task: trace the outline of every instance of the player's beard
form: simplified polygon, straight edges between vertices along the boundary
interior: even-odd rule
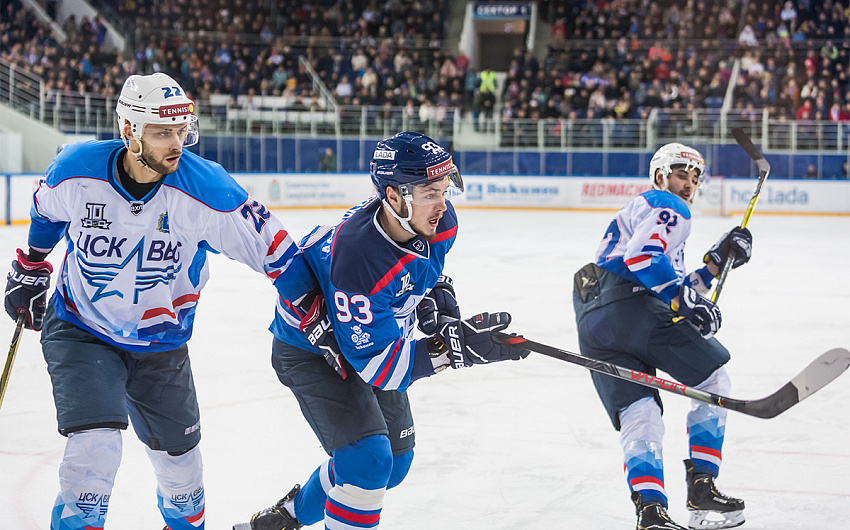
[[[163,176],[176,172],[179,166],[179,160],[174,164],[166,164],[165,159],[175,156],[181,153],[181,150],[171,150],[160,158],[156,159],[150,154],[155,150],[151,146],[144,142],[142,142],[143,150],[141,159],[148,167],[152,171]]]

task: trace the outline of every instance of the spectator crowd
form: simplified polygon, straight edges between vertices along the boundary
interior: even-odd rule
[[[48,99],[86,94],[116,95],[127,74],[161,71],[177,78],[194,99],[207,102],[212,95],[285,97],[296,108],[312,108],[318,97],[304,57],[340,105],[402,108],[420,119],[445,117],[454,107],[486,119],[500,111],[502,120],[572,118],[646,118],[653,108],[688,110],[720,107],[725,97],[736,58],[741,60],[732,105],[744,117],[764,108],[780,119],[850,121],[850,43],[849,7],[835,0],[766,0],[759,2],[736,0],[616,0],[540,2],[541,18],[551,23],[551,43],[544,58],[524,49],[515,50],[503,83],[498,87],[493,72],[472,70],[468,56],[445,48],[449,0],[328,0],[297,2],[214,0],[196,4],[181,0],[122,0],[103,10],[128,39],[123,55],[108,47],[103,16],[57,21],[65,40],[18,0],[10,0],[0,12],[0,58],[42,78]]]

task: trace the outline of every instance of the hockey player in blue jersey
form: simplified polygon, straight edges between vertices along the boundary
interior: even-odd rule
[[[731,383],[724,366],[730,357],[728,352],[713,336],[721,326],[721,313],[715,304],[704,297],[727,259],[734,259],[733,268],[746,263],[750,259],[752,239],[748,229],[737,227],[725,235],[704,255],[705,266],[686,275],[683,250],[691,229],[690,204],[707,171],[701,153],[677,142],[662,146],[649,162],[653,189],[639,195],[621,209],[608,227],[594,261],[575,274],[574,301],[581,354],[654,375],[658,368],[690,387],[729,396]],[[664,429],[659,391],[594,372],[592,376],[596,390],[616,430],[620,432],[626,476],[636,508],[638,530],[684,529],[668,517],[661,445]],[[724,438],[726,409],[695,401],[687,418],[691,457],[686,460],[687,507],[691,512],[689,527],[703,529],[730,528],[744,523],[744,501],[721,494],[714,484],[721,462],[721,449]]]
[[[52,382],[59,432],[68,438],[59,473],[60,489],[50,517],[50,530],[103,529],[111,494],[122,453],[122,430],[127,428],[129,418],[149,457],[156,475],[158,507],[170,530],[204,529],[204,498],[198,405],[186,345],[191,335],[197,300],[209,276],[207,252],[219,252],[252,268],[287,294],[316,286],[298,248],[278,220],[253,199],[218,165],[183,149],[197,142],[198,130],[193,104],[174,80],[163,73],[145,76],[133,75],[126,80],[118,100],[117,115],[121,139],[78,143],[60,151],[34,195],[27,253],[19,249],[6,285],[5,308],[14,320],[23,313],[28,329],[40,330],[43,353]],[[63,237],[67,245],[52,297],[47,301],[51,265],[45,258]]]
[[[528,351],[496,342],[490,332],[502,330],[511,322],[509,313],[484,313],[462,320],[451,280],[442,275],[446,255],[456,240],[457,218],[448,197],[463,190],[462,179],[449,153],[426,135],[404,132],[378,143],[371,160],[371,179],[378,194],[347,213],[339,225],[317,227],[301,243],[303,252],[323,291],[309,305],[312,310],[306,315],[293,305],[279,301],[272,329],[274,334],[273,365],[281,382],[294,393],[306,418],[330,458],[317,468],[301,489],[297,484],[281,501],[233,528],[257,530],[292,530],[323,521],[328,529],[361,529],[378,527],[385,491],[398,485],[407,474],[413,457],[414,425],[406,390],[413,381],[445,369],[526,357]],[[333,332],[328,334],[320,316],[323,292]],[[418,325],[426,336],[417,340],[413,336]]]

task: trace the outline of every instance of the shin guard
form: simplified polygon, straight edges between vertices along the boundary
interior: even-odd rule
[[[149,458],[153,465],[158,485],[157,490],[158,506],[165,522],[171,530],[203,530],[204,523],[205,500],[203,482],[203,467],[201,455],[197,445],[189,451],[176,457],[163,451],[156,451],[146,448]]]
[[[122,454],[122,440],[120,431],[113,429],[93,429],[69,434],[62,463],[59,468],[60,490],[51,513],[50,530],[95,530],[104,528],[109,501]]]

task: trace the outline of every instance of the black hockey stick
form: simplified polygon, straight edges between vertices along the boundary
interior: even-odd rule
[[[741,226],[742,228],[746,227],[749,221],[760,195],[761,189],[770,171],[770,165],[754,145],[751,140],[741,128],[733,128],[731,131],[737,142],[744,150],[755,162],[759,169],[759,177],[751,199],[746,210]],[[720,275],[716,286],[711,298],[711,302],[716,302],[719,296],[728,274],[734,261],[734,249],[730,254],[725,263]]]
[[[591,370],[652,388],[662,390],[760,418],[773,418],[827,385],[850,367],[850,351],[842,348],[835,348],[826,352],[812,362],[799,374],[774,393],[762,399],[748,400],[733,399],[690,387],[680,383],[584,356],[519,337],[497,332],[493,334],[498,341],[524,348],[548,356],[582,366]]]
[[[18,316],[9,351],[0,380],[0,407],[3,401],[11,372],[20,341],[24,324],[26,321],[26,315],[22,313],[18,315]]]

